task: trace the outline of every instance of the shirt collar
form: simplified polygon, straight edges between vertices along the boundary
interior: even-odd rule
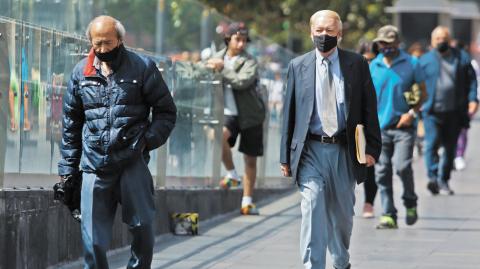
[[[327,58],[330,62],[331,63],[335,62],[338,58],[338,49],[339,48],[335,47],[333,53],[330,54]],[[316,57],[317,61],[321,62],[325,57],[322,56],[318,50],[319,49],[315,49]]]
[[[399,49],[399,54],[393,61],[390,67],[391,67],[397,64],[398,63],[408,59],[407,57],[408,55],[401,49]],[[383,60],[384,58],[384,56],[381,52],[372,62],[379,66],[385,66],[386,68],[386,65]]]
[[[114,73],[113,69],[111,67],[107,67],[103,69],[102,68],[101,61],[97,58],[99,57],[95,56],[92,66],[99,72],[104,76],[107,77]]]
[[[95,56],[94,59],[92,66],[96,69],[99,70],[101,70],[101,63],[99,59],[97,59],[99,58]]]

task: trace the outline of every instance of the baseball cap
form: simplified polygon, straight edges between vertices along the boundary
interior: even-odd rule
[[[372,41],[375,42],[382,42],[391,43],[399,40],[399,35],[398,30],[395,26],[391,25],[387,25],[380,28],[377,33],[377,37]]]
[[[229,38],[233,35],[237,34],[242,35],[247,37],[247,41],[249,42],[250,41],[248,28],[246,27],[245,23],[241,22],[234,22],[229,25],[225,33],[225,37],[228,38]]]

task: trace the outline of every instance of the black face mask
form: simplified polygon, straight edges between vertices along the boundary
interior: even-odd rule
[[[384,48],[380,48],[379,50],[384,56],[389,58],[393,57],[397,53],[397,49],[394,47],[382,47]]]
[[[313,36],[313,39],[315,47],[321,52],[327,52],[337,46],[337,36],[324,35],[320,35],[318,36]]]
[[[113,50],[103,53],[101,53],[94,51],[95,54],[98,59],[103,62],[113,62],[117,57],[120,51],[120,47],[124,45],[121,44],[120,45],[113,49]]]
[[[444,53],[448,51],[449,50],[449,46],[448,42],[444,41],[446,42],[442,42],[438,44],[437,45],[437,49],[440,53]]]

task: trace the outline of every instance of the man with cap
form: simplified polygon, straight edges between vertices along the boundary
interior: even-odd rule
[[[450,195],[454,194],[449,185],[449,181],[454,159],[458,135],[462,127],[469,127],[469,114],[474,114],[478,108],[477,89],[477,82],[475,72],[471,64],[471,59],[465,51],[455,49],[449,45],[450,37],[449,28],[442,26],[438,26],[431,33],[431,50],[420,58],[420,64],[426,76],[427,99],[422,107],[422,113],[425,130],[425,159],[429,180],[427,188],[433,195],[440,194]],[[437,156],[439,147],[444,149],[441,157]]]
[[[238,135],[240,135],[239,151],[244,154],[245,168],[243,180],[243,195],[240,212],[244,215],[258,215],[258,210],[252,200],[254,187],[256,179],[256,158],[263,155],[263,123],[265,116],[265,108],[263,102],[257,97],[256,88],[258,82],[258,65],[255,59],[245,51],[249,39],[248,30],[244,24],[236,22],[228,26],[224,39],[226,47],[208,60],[206,66],[220,73],[223,77],[224,99],[224,120],[222,154],[222,161],[228,174],[220,181],[220,186],[225,189],[241,185],[242,180],[237,173],[233,162],[231,149],[235,144]]]
[[[375,167],[375,178],[380,191],[383,213],[377,226],[378,229],[397,229],[397,210],[394,205],[392,180],[393,176],[392,163],[396,173],[403,182],[403,193],[402,197],[406,211],[406,225],[412,225],[418,220],[417,209],[417,196],[414,189],[414,182],[412,166],[412,161],[416,131],[415,122],[420,105],[419,103],[412,107],[407,101],[406,95],[415,83],[419,84],[421,89],[425,92],[424,76],[416,58],[411,56],[399,48],[400,41],[397,28],[391,25],[386,25],[378,30],[377,36],[374,40],[378,45],[380,53],[370,64],[370,70],[377,95],[378,116],[380,124],[382,140],[382,149],[380,157]]]

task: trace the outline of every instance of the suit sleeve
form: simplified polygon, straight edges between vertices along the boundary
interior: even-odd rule
[[[176,107],[171,96],[168,88],[153,61],[149,60],[144,76],[144,86],[143,84],[144,97],[147,103],[152,109],[152,121],[144,136],[146,144],[146,149],[151,150],[156,149],[165,143],[174,127],[176,120]]]
[[[70,175],[78,173],[82,150],[82,131],[85,119],[84,118],[84,114],[82,102],[78,92],[78,81],[75,77],[75,72],[73,72],[67,86],[67,90],[63,97],[63,120],[62,141],[60,146],[61,158],[58,164],[58,174],[61,176],[66,175]]]
[[[375,89],[372,80],[368,64],[365,59],[362,59],[362,71],[364,82],[363,81],[362,107],[363,123],[365,124],[366,148],[366,153],[378,160],[381,150],[381,137],[378,118],[377,109],[377,101]]]
[[[280,164],[290,164],[290,149],[295,123],[295,78],[294,69],[291,61],[288,68],[287,80],[286,89],[286,93],[283,110],[283,115],[282,132],[280,152]]]

